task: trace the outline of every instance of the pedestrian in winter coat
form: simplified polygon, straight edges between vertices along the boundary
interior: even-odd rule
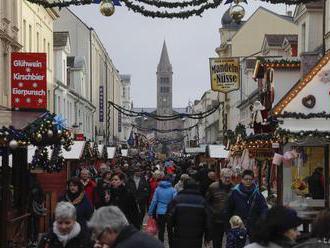
[[[52,228],[47,234],[42,237],[38,245],[38,248],[92,248],[93,244],[88,234],[83,230],[78,222],[76,222],[76,209],[71,203],[67,202],[59,202],[56,207],[55,212],[55,221]]]
[[[297,230],[297,227],[301,225],[304,222],[297,216],[297,212],[294,210],[286,207],[280,206],[275,206],[266,213],[266,215],[259,220],[254,233],[253,234],[253,239],[255,242],[245,247],[248,248],[292,248],[296,244],[295,240],[297,239],[300,234]]]
[[[177,192],[178,193],[183,190],[184,186],[184,182],[188,179],[189,179],[189,175],[187,174],[182,174],[180,177],[180,179],[176,185],[174,186],[176,187],[174,187]]]
[[[94,208],[94,192],[96,187],[96,183],[90,178],[90,174],[89,170],[85,169],[82,169],[80,173],[80,178],[82,185],[83,183],[85,193],[89,201]]]
[[[253,171],[249,170],[245,170],[242,175],[242,182],[234,187],[230,195],[226,204],[225,210],[225,214],[228,220],[232,215],[238,215],[243,221],[247,229],[249,236],[252,232],[258,218],[263,215],[267,212],[268,208],[266,201],[263,195],[259,191],[255,184],[253,183],[254,175]]]
[[[162,171],[158,170],[156,170],[153,174],[152,178],[149,180],[150,192],[148,203],[148,205],[149,207],[151,202],[155,191],[158,186],[159,182],[164,178],[164,173]]]
[[[148,199],[150,192],[150,188],[143,174],[143,172],[140,168],[136,168],[133,177],[129,177],[127,185],[129,190],[135,197],[138,205],[139,211],[139,229],[141,228],[143,221],[145,215],[147,211],[147,207]]]
[[[76,210],[77,220],[79,224],[80,224],[82,229],[87,230],[87,222],[90,218],[92,216],[93,210],[93,209],[84,191],[84,188],[79,178],[77,177],[73,177],[68,181],[67,186],[67,190],[64,196],[60,198],[60,201],[64,201],[72,203],[75,206]]]
[[[98,208],[102,207],[103,206],[107,206],[110,204],[110,200],[111,182],[111,176],[112,174],[110,170],[105,170],[102,175],[102,178],[98,180],[97,186],[96,186],[94,194],[95,200],[95,207]]]
[[[112,206],[108,206],[106,207],[102,207],[94,212],[93,216],[88,224],[92,231],[95,238],[96,243],[94,248],[103,248],[107,247],[116,248],[164,248],[164,246],[157,240],[153,237],[137,230],[134,226],[130,225],[126,217],[118,207]]]
[[[206,244],[207,244],[210,239],[211,223],[210,218],[211,218],[206,201],[200,192],[199,185],[192,179],[187,179],[184,184],[184,190],[177,194],[173,201],[170,203],[168,213],[170,226],[173,231],[173,248],[180,248],[184,247],[195,248],[201,248],[203,244],[203,238]]]
[[[165,177],[164,180],[161,181],[159,185],[156,189],[151,203],[148,212],[148,216],[152,216],[156,215],[156,219],[158,228],[158,237],[161,242],[164,242],[164,238],[165,228],[167,226],[168,235],[168,239],[171,247],[172,239],[172,234],[171,230],[168,225],[166,216],[168,205],[174,198],[176,195],[176,190],[173,188],[169,177]]]
[[[239,216],[232,216],[230,220],[231,229],[226,233],[226,248],[242,248],[245,246],[247,238],[247,232],[246,230],[243,222]]]
[[[330,210],[326,208],[326,210],[321,211],[316,218],[312,225],[312,230],[311,239],[310,239],[305,242],[294,247],[295,248],[330,248]]]
[[[132,193],[128,191],[127,187],[125,185],[125,175],[122,173],[116,173],[111,176],[111,183],[110,200],[109,205],[113,205],[119,207],[120,210],[124,213],[130,224],[132,224],[137,228],[139,228],[140,223],[139,216],[139,212],[135,197]]]
[[[221,170],[221,179],[217,182],[212,183],[209,188],[206,194],[206,199],[209,205],[211,211],[212,221],[212,232],[213,248],[222,248],[222,243],[223,237],[226,227],[226,222],[227,220],[225,214],[224,215],[225,204],[231,192],[233,186],[231,182],[232,172],[229,168],[225,168]]]

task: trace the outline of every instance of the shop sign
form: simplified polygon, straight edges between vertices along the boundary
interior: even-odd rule
[[[47,57],[46,53],[22,53],[16,52],[11,54],[11,101],[13,110],[47,110]]]
[[[232,91],[238,90],[240,87],[240,63],[239,58],[210,58],[209,61],[210,70],[211,88],[212,90],[224,93],[228,93]]]

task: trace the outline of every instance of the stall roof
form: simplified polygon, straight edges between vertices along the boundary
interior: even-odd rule
[[[109,159],[113,159],[115,155],[116,149],[116,147],[107,147],[108,160]]]
[[[230,151],[225,150],[225,146],[223,145],[209,145],[209,156],[212,158],[228,158],[229,152]]]
[[[121,153],[122,157],[127,157],[128,155],[128,149],[121,149]]]
[[[70,151],[66,151],[66,150],[62,148],[63,155],[64,159],[71,160],[77,160],[81,158],[85,144],[87,142],[83,141],[74,141]]]
[[[100,157],[102,157],[104,146],[103,144],[99,144],[98,147],[99,158]]]
[[[31,123],[41,116],[43,113],[38,112],[12,111],[9,109],[4,107],[0,107],[0,126],[6,126],[4,127],[13,126],[17,129],[22,129],[24,128]]]
[[[185,153],[191,154],[195,154],[204,153],[206,152],[206,147],[189,147],[185,148]]]

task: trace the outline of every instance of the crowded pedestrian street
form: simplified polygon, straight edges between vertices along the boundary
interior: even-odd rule
[[[330,248],[330,0],[0,0],[0,248]]]

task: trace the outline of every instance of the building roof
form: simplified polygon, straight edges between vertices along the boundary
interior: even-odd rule
[[[170,68],[171,69],[172,67],[168,54],[167,48],[165,40],[164,41],[161,54],[160,60],[158,65],[158,69],[164,69],[166,70]]]
[[[327,54],[323,56],[317,64],[300,80],[294,85],[278,103],[274,106],[273,111],[275,115],[281,114],[284,108],[302,91],[306,86],[312,82],[314,78],[322,69],[325,66],[329,63],[330,59],[330,52],[327,53]]]
[[[286,39],[290,42],[291,41],[297,41],[298,39],[298,35],[284,34],[265,34],[265,39],[269,47],[270,46],[278,46],[278,47],[282,46],[284,39]]]
[[[65,47],[67,43],[69,36],[69,32],[65,31],[63,32],[53,32],[53,36],[54,42],[53,40],[54,47]]]

